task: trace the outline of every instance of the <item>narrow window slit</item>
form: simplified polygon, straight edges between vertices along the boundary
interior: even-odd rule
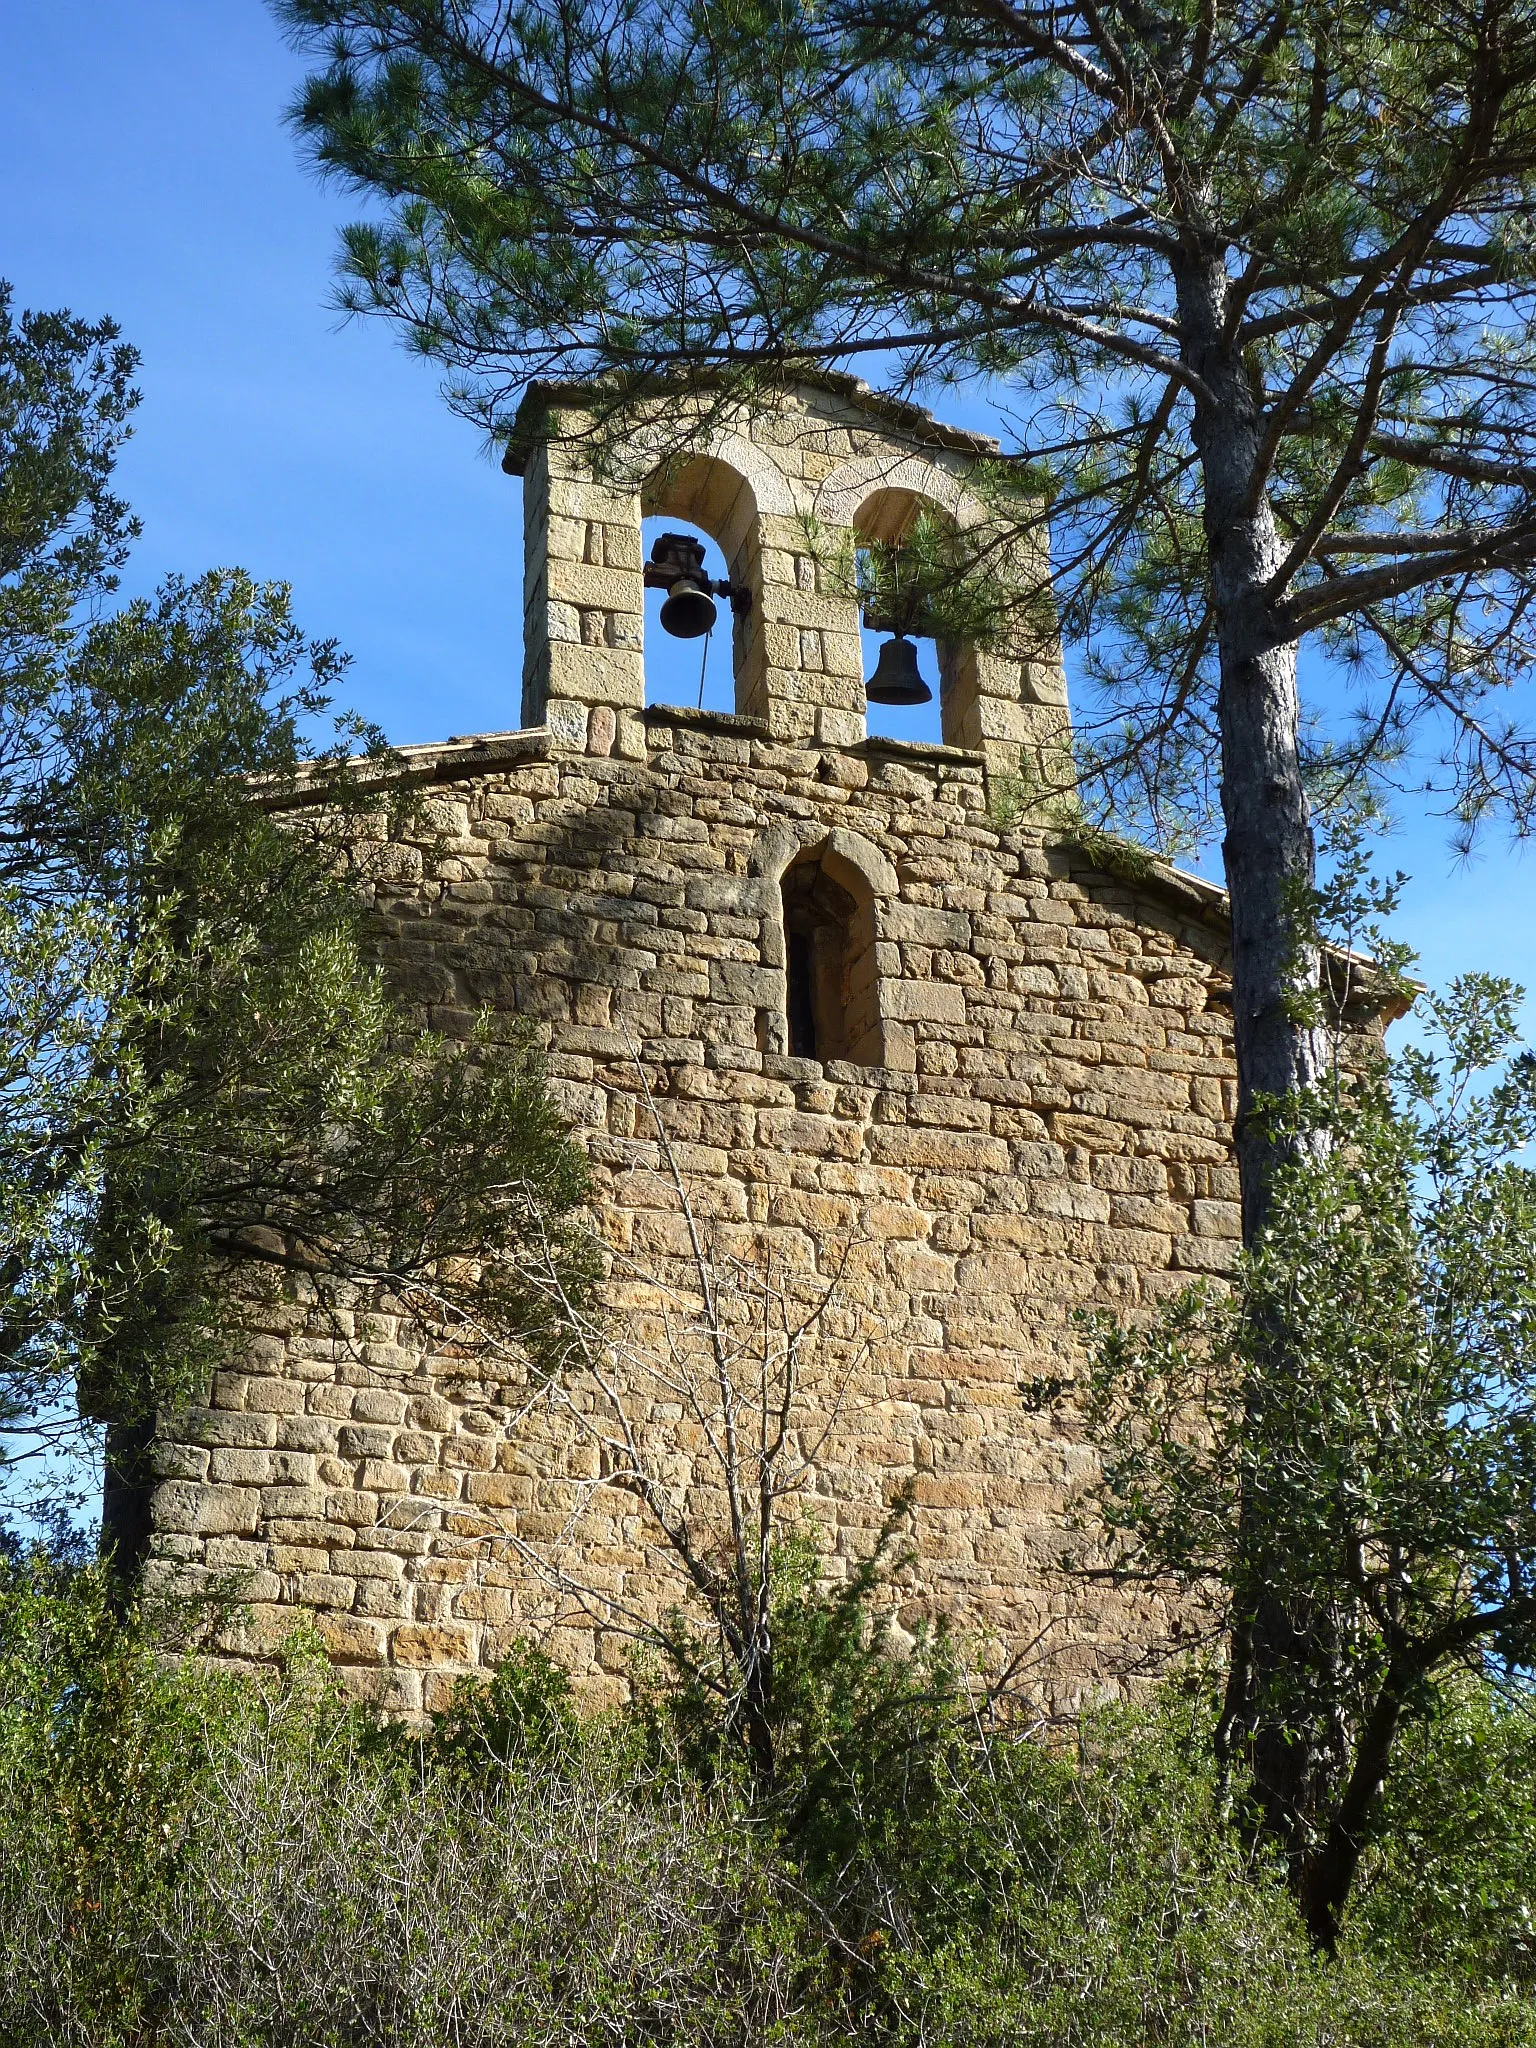
[[[850,1006],[856,1006],[863,978],[851,973],[864,949],[855,943],[856,930],[865,922],[853,897],[815,858],[801,858],[785,872],[782,887],[785,945],[788,1044],[791,1055],[825,1061],[869,1058],[868,1046],[851,1051]]]
[[[818,1056],[810,935],[806,932],[790,930],[787,935],[787,958],[789,1049],[794,1057],[814,1058]]]

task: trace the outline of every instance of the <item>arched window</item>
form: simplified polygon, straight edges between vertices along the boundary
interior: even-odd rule
[[[963,651],[948,643],[939,642],[919,626],[908,635],[915,643],[920,673],[937,694],[936,701],[916,707],[893,707],[868,704],[869,733],[892,738],[954,743],[957,735],[951,728],[950,684]],[[924,515],[952,528],[953,516],[936,501],[909,487],[886,485],[872,490],[860,503],[853,517],[856,546],[874,542],[898,549]],[[866,675],[872,673],[888,626],[865,615],[861,633]]]
[[[644,656],[646,702],[731,712],[737,709],[738,692],[735,675],[735,620],[726,600],[719,599],[716,626],[706,638],[681,639],[670,636],[659,623],[665,591],[659,588],[645,589]],[[712,583],[728,576],[728,566],[720,549],[702,528],[668,514],[644,518],[641,537],[643,555],[649,559],[663,533],[681,530],[704,544],[704,571]]]
[[[873,896],[846,862],[838,862],[842,879],[834,878],[821,852],[811,850],[785,869],[781,882],[785,946],[787,1045],[792,1056],[878,1065],[882,1059],[875,968]]]
[[[785,943],[789,1051],[793,1056],[827,1060],[847,1057],[847,956],[850,931],[857,909],[850,894],[827,875],[819,860],[799,860],[786,869],[782,884]]]
[[[751,696],[754,677],[762,665],[761,576],[757,502],[749,480],[728,462],[713,455],[699,455],[665,466],[649,479],[641,491],[643,545],[648,553],[663,529],[688,530],[706,541],[706,570],[712,582],[722,575],[751,592],[754,600],[746,611],[733,611],[722,597],[708,654],[699,641],[671,641],[659,627],[660,592],[647,593],[645,662],[648,700],[741,711]]]

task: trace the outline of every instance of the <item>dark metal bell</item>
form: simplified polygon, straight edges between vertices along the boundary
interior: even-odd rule
[[[874,672],[866,684],[866,699],[872,703],[901,706],[919,705],[931,701],[933,692],[919,673],[916,647],[904,637],[896,636],[881,647]]]
[[[674,581],[660,608],[660,624],[671,636],[688,639],[704,636],[714,627],[718,614],[715,602],[704,582],[684,574]]]

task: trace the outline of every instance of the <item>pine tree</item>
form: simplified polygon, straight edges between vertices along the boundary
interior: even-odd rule
[[[528,0],[510,7],[430,0],[280,0],[278,11],[302,46],[324,57],[294,113],[313,158],[387,211],[345,234],[346,303],[386,314],[451,375],[456,403],[498,433],[533,375],[718,379],[867,363],[882,382],[912,386],[978,378],[1018,417],[1020,480],[1048,488],[1061,618],[1107,698],[1089,765],[1166,821],[1219,778],[1232,909],[1245,1214],[1250,1236],[1265,1214],[1268,1145],[1248,1107],[1317,1079],[1320,1049],[1285,999],[1293,894],[1312,883],[1308,782],[1356,783],[1412,747],[1467,829],[1498,812],[1525,830],[1536,813],[1536,754],[1503,709],[1528,662],[1527,573],[1535,554],[1531,315],[1536,274],[1536,18],[1528,0],[1482,0],[1435,9],[1241,0],[1237,6],[837,0],[811,7],[744,0]],[[1319,757],[1305,742],[1297,654],[1307,640],[1352,662],[1352,722]]]

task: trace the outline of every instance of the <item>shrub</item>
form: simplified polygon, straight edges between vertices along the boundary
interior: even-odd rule
[[[777,1631],[781,1768],[771,1789],[720,1752],[694,1702],[653,1689],[637,1709],[580,1721],[561,1673],[528,1648],[423,1730],[384,1726],[343,1702],[314,1643],[295,1637],[282,1669],[261,1682],[164,1649],[189,1640],[189,1615],[114,1621],[99,1573],[30,1560],[0,1575],[0,2043],[86,2048],[524,2048],[869,2044],[944,2048],[1204,2048],[1406,2048],[1424,2042],[1514,2048],[1536,2043],[1524,1937],[1536,1764],[1532,1725],[1470,1690],[1457,1715],[1428,1730],[1393,1826],[1402,1850],[1374,1858],[1336,1963],[1316,1958],[1275,1867],[1246,1857],[1209,1762],[1209,1687],[1168,1688],[1152,1706],[1090,1716],[1070,1752],[989,1729],[970,1702],[956,1646],[935,1638],[898,1660],[841,1604],[790,1578]]]

